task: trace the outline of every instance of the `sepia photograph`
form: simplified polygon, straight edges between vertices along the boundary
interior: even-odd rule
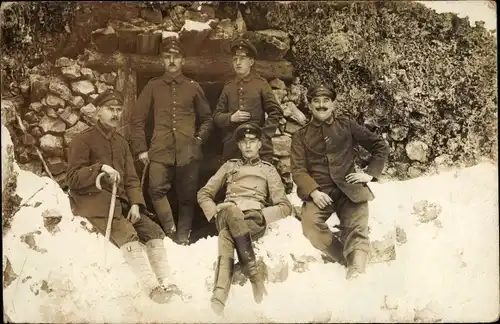
[[[401,323],[497,322],[500,308],[497,40],[497,5],[495,1],[355,1],[16,1],[0,3],[3,323]]]

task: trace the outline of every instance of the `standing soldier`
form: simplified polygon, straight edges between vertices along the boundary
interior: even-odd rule
[[[273,151],[271,139],[274,135],[280,120],[283,116],[281,108],[274,95],[270,86],[266,80],[252,71],[252,66],[254,65],[257,52],[255,48],[248,40],[240,38],[234,41],[231,45],[231,50],[233,54],[233,67],[236,74],[235,78],[227,82],[224,87],[220,96],[214,115],[214,123],[223,131],[223,140],[224,144],[223,153],[224,160],[240,157],[240,153],[234,140],[233,133],[238,126],[245,122],[253,122],[263,128],[262,149],[260,153],[262,159],[272,163]],[[265,117],[265,113],[269,114],[266,121]]]
[[[148,82],[141,93],[131,114],[130,125],[131,150],[145,164],[149,162],[149,191],[155,211],[166,234],[170,235],[175,232],[176,228],[167,194],[172,187],[175,177],[175,187],[179,201],[179,213],[177,235],[177,239],[180,244],[189,244],[189,239],[196,201],[196,194],[198,187],[199,163],[202,154],[201,145],[208,139],[213,127],[213,121],[209,104],[200,85],[182,74],[182,67],[185,62],[179,43],[175,40],[170,42],[165,46],[166,52],[162,53],[166,70],[164,75],[153,79]],[[154,115],[154,127],[153,136],[148,150],[145,137],[145,125],[151,108]]]
[[[374,200],[374,195],[366,183],[372,181],[377,181],[387,160],[389,151],[388,146],[383,139],[358,124],[353,120],[336,116],[334,111],[336,92],[329,87],[321,85],[309,88],[307,96],[313,117],[311,122],[295,133],[292,137],[291,159],[293,179],[297,186],[297,195],[305,201],[301,217],[303,232],[315,248],[320,250],[333,260],[347,266],[347,280],[364,273],[369,249],[368,226],[368,201]],[[373,155],[365,173],[354,171],[354,146],[359,143]],[[341,243],[336,238],[325,223],[334,211],[338,215],[341,227]]]
[[[236,248],[237,256],[244,272],[251,282],[255,301],[259,304],[267,292],[264,285],[263,273],[258,268],[252,242],[264,235],[267,224],[288,216],[292,213],[292,206],[286,196],[283,184],[277,171],[273,165],[260,159],[259,150],[262,145],[261,139],[263,131],[256,125],[249,122],[238,127],[235,131],[235,139],[244,159],[231,159],[225,163],[198,193],[198,202],[209,222],[214,217],[219,232],[218,241],[219,256],[215,276],[211,305],[215,313],[222,314],[225,306],[231,284],[234,266],[234,249]],[[224,184],[228,184],[224,202],[216,205],[213,198]]]
[[[172,295],[172,287],[165,288],[169,273],[163,240],[165,236],[161,228],[140,211],[145,211],[145,204],[139,180],[134,167],[133,160],[127,141],[115,131],[123,110],[123,98],[115,92],[105,92],[97,97],[94,102],[98,109],[98,121],[95,126],[76,136],[69,146],[67,181],[69,186],[72,205],[75,214],[86,217],[95,228],[102,234],[106,231],[107,218],[112,197],[111,189],[113,180],[117,182],[117,199],[112,220],[110,240],[113,244],[120,248],[125,259],[135,274],[142,287],[149,292],[150,298],[159,303],[168,302]],[[108,175],[103,178],[103,191],[95,187],[96,179],[102,171]],[[149,262],[144,256],[139,240],[146,245]]]

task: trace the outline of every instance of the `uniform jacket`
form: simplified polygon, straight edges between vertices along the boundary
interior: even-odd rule
[[[107,176],[100,179],[104,191],[99,190],[95,185],[96,178],[99,174],[103,164],[107,164],[119,172],[121,179],[117,187],[117,195],[119,199],[126,201],[129,205],[138,204],[145,206],[139,179],[136,173],[128,143],[119,133],[107,131],[99,121],[97,124],[75,137],[69,146],[67,180],[75,214],[86,217],[107,217],[111,200],[112,185]],[[120,217],[117,211],[120,201],[116,200],[115,217]]]
[[[373,200],[374,196],[367,184],[350,184],[346,182],[345,176],[350,173],[355,172],[354,163],[354,147],[359,144],[371,153],[372,158],[365,172],[375,178],[371,181],[376,181],[382,172],[389,153],[389,147],[382,138],[348,118],[336,118],[324,123],[314,120],[292,135],[291,158],[292,177],[297,186],[297,195],[303,200],[310,200],[310,194],[316,189],[324,189],[336,186],[353,202],[360,202]]]
[[[209,221],[216,215],[216,205],[214,201],[214,197],[223,185],[227,183],[227,190],[224,202],[234,202],[242,211],[255,209],[261,211],[268,224],[292,214],[292,206],[285,194],[285,190],[280,177],[275,167],[271,164],[259,159],[245,162],[240,159],[231,159],[221,166],[214,176],[209,179],[205,186],[199,190],[197,196],[198,202],[205,215]]]
[[[201,87],[198,83],[182,75],[173,78],[163,75],[148,82],[142,91],[131,113],[130,122],[130,132],[131,150],[134,155],[148,151],[149,160],[172,166],[175,162],[178,166],[187,165],[190,161],[201,159],[201,144],[207,140],[213,127],[212,113],[209,104]],[[153,109],[154,123],[154,130],[149,149],[145,138],[145,127],[150,110]],[[201,137],[201,142],[196,137]]]
[[[233,123],[230,119],[231,115],[238,110],[250,112],[251,118],[248,122],[254,122],[263,128],[263,131],[269,139],[273,137],[275,133],[280,119],[283,118],[283,113],[267,80],[253,72],[241,79],[237,77],[227,82],[224,87],[221,94],[216,108],[214,112],[214,122],[223,132],[223,139],[225,143],[230,139],[234,131],[241,123]],[[269,114],[267,120],[265,118],[265,113]]]

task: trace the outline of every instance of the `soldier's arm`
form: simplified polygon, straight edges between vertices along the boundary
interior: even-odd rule
[[[304,197],[309,197],[311,193],[315,190],[319,188],[319,186],[315,180],[310,176],[308,172],[306,156],[305,147],[303,143],[303,139],[300,131],[292,135],[291,151],[291,171],[293,180],[297,186],[297,192],[299,196],[304,199]]]
[[[226,86],[225,85],[220,96],[215,110],[213,116],[214,121],[215,125],[222,129],[227,128],[231,123],[231,113],[229,112],[228,103],[228,98]]]
[[[383,170],[384,166],[387,161],[389,153],[389,148],[384,139],[376,134],[370,131],[366,128],[361,126],[354,120],[350,120],[350,126],[352,135],[355,142],[359,144],[364,148],[371,153],[372,157],[370,162],[367,167],[365,172],[373,177],[372,181],[377,181],[381,174]]]
[[[201,138],[202,142],[205,142],[208,138],[213,128],[213,119],[211,109],[203,90],[199,84],[197,84],[196,87],[195,101],[194,104],[198,118],[199,118],[200,124],[197,134],[197,136]]]
[[[267,181],[268,188],[269,194],[269,198],[272,205],[262,209],[262,213],[268,224],[291,215],[292,213],[292,206],[286,195],[284,186],[282,182],[281,178],[278,172],[274,166],[269,166],[269,171]]]
[[[227,161],[208,181],[197,193],[197,200],[199,205],[207,219],[209,221],[215,216],[217,212],[217,208],[214,199],[217,193],[220,189],[225,183],[227,179],[227,173],[229,169]]]
[[[131,152],[135,155],[137,155],[148,150],[146,141],[145,132],[145,126],[148,117],[149,111],[153,103],[153,87],[151,83],[152,82],[148,82],[142,91],[137,100],[135,104],[131,109],[130,122],[130,146]]]
[[[125,159],[125,168],[124,185],[127,196],[131,205],[136,204],[142,205],[145,209],[146,206],[144,198],[142,193],[142,189],[140,180],[136,172],[132,155],[128,146],[126,142],[123,144],[126,156]]]
[[[264,84],[261,91],[262,101],[263,105],[263,109],[268,115],[263,128],[263,132],[270,138],[274,136],[280,120],[283,118],[283,113],[281,107],[278,102],[268,82],[264,80]]]
[[[80,137],[76,137],[69,145],[68,158],[68,170],[66,176],[67,183],[70,190],[76,190],[95,186],[95,182],[97,177],[101,171],[102,163],[90,164],[90,148]]]

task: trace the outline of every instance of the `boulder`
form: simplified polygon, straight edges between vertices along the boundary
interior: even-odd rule
[[[72,99],[71,104],[71,106],[76,110],[78,110],[85,105],[85,103],[84,99],[80,96],[76,96]]]
[[[194,10],[187,10],[184,12],[184,16],[185,20],[190,20],[192,21],[204,23],[208,21],[209,19],[208,15],[207,14],[200,11]]]
[[[281,104],[287,95],[287,90],[285,89],[272,89],[273,92],[279,104]]]
[[[161,24],[163,21],[163,17],[161,11],[157,9],[147,8],[145,8],[141,10],[141,12],[140,16],[147,21],[148,21],[155,24]]]
[[[27,80],[23,80],[25,81],[22,81],[19,87],[21,91],[22,94],[27,95],[29,94],[30,86],[29,81]]]
[[[186,10],[183,6],[177,5],[169,12],[170,17],[174,25],[177,30],[181,29],[184,24],[185,20],[185,18],[184,14]]]
[[[205,40],[204,45],[200,48],[199,55],[216,55],[223,54],[230,55],[230,45],[236,34],[235,27],[233,23],[230,19],[222,19],[213,29],[210,33],[207,39]]]
[[[79,115],[73,112],[71,108],[72,107],[68,107],[60,114],[60,118],[66,123],[68,127],[72,127],[73,126],[77,123],[79,119]]]
[[[59,97],[53,94],[49,93],[45,99],[45,100],[47,107],[55,109],[62,108],[64,108],[65,104],[65,101]]]
[[[28,111],[24,116],[24,118],[22,118],[30,124],[37,123],[38,123],[40,118],[38,116],[35,111]]]
[[[106,84],[107,83],[97,81],[96,84],[97,89],[97,93],[100,94],[108,90],[112,90],[113,88],[113,86]]]
[[[196,11],[201,13],[205,15],[210,19],[214,19],[216,16],[215,10],[213,6],[209,5],[208,3],[204,3],[200,1],[196,1],[191,5],[190,9],[193,11]]]
[[[49,117],[50,116],[44,116],[41,120],[39,125],[42,129],[44,133],[53,133],[57,134],[62,133],[66,130],[66,125],[61,119]]]
[[[20,164],[20,168],[26,171],[28,171],[38,175],[41,175],[43,170],[43,166],[41,161],[37,160],[32,160],[27,163],[23,164]]]
[[[23,145],[28,146],[35,145],[37,141],[36,140],[36,139],[32,134],[28,133],[27,134],[23,134],[21,137],[21,141]]]
[[[410,166],[407,171],[409,178],[416,178],[422,175],[423,171],[423,169],[421,167],[417,166]]]
[[[415,161],[426,162],[428,159],[429,152],[429,148],[427,144],[421,141],[415,140],[408,143],[405,148],[407,155],[410,159]]]
[[[40,127],[36,126],[35,128],[34,126],[30,132],[32,136],[33,135],[36,138],[42,137],[43,133]]]
[[[295,103],[291,101],[289,101],[282,104],[281,105],[282,111],[283,109],[283,114],[287,120],[293,120],[297,122],[298,124],[303,126],[307,123],[307,119],[303,112],[299,110]]]
[[[31,102],[41,101],[46,95],[48,91],[49,86],[49,82],[47,78],[43,76],[36,74],[31,74],[29,78],[31,91],[30,90],[31,98],[30,97]]]
[[[72,99],[72,95],[71,91],[64,81],[61,80],[57,78],[52,78],[50,81],[49,87],[49,91],[66,101],[71,101]]]
[[[54,108],[48,107],[46,107],[45,110],[46,115],[52,118],[57,119],[59,116]]]
[[[90,127],[86,124],[80,121],[78,121],[75,126],[72,127],[67,129],[64,134],[64,141],[68,146],[76,136],[84,131]]]
[[[269,30],[249,31],[244,33],[243,36],[248,39],[253,43],[257,50],[257,59],[262,60],[281,60],[286,55],[290,48],[290,38],[288,33],[280,30],[267,29]]]
[[[125,53],[136,53],[137,48],[137,37],[144,29],[138,27],[133,24],[126,22],[114,21],[110,23],[116,31],[118,42],[118,51]]]
[[[285,90],[287,89],[286,84],[282,80],[278,78],[275,78],[270,81],[269,80],[269,85],[270,85],[272,89],[278,89]]]
[[[91,69],[87,68],[81,68],[80,72],[81,72],[82,77],[87,80],[93,81],[94,79],[93,71]]]
[[[71,87],[74,92],[81,95],[87,96],[93,93],[95,93],[96,90],[94,86],[91,81],[86,80],[82,80],[80,81],[76,81],[71,83]]]
[[[56,60],[54,66],[60,68],[64,67],[68,67],[74,64],[74,61],[67,57],[61,57],[57,59]]]
[[[273,152],[275,156],[281,157],[285,157],[290,156],[291,142],[291,137],[286,135],[282,135],[282,136],[273,137],[272,140],[273,148]]]
[[[280,157],[277,165],[277,169],[280,174],[284,174],[292,172],[291,171],[291,160],[289,156],[285,156],[287,157]]]
[[[81,67],[77,64],[73,64],[73,65],[65,67],[62,67],[61,70],[62,75],[68,79],[69,80],[73,80],[77,79],[81,77]]]
[[[107,84],[108,85],[114,86],[116,82],[117,77],[117,73],[116,72],[112,72],[110,73],[104,73],[100,75],[99,80]]]
[[[43,107],[43,105],[39,102],[32,102],[28,108],[30,110],[38,113],[42,111]]]
[[[91,33],[91,40],[96,50],[102,53],[112,53],[117,50],[118,46],[118,36],[116,31],[110,25],[106,28],[102,28],[96,30]]]
[[[50,171],[53,175],[58,175],[66,171],[67,166],[65,161],[60,157],[49,157],[47,160],[47,165]]]
[[[301,128],[304,126],[293,120],[287,120],[285,126],[284,133],[292,135]]]
[[[80,112],[82,117],[87,123],[92,125],[96,123],[98,118],[97,117],[97,108],[91,103],[90,103],[80,109]]]
[[[64,157],[63,145],[63,141],[62,137],[56,136],[50,134],[46,134],[40,138],[40,146],[41,150],[47,154],[47,155],[52,156]]]
[[[62,220],[62,216],[60,212],[59,211],[54,209],[50,209],[43,212],[42,215],[44,222],[44,227],[52,234],[54,234],[59,231],[58,227],[57,226],[60,222]]]

